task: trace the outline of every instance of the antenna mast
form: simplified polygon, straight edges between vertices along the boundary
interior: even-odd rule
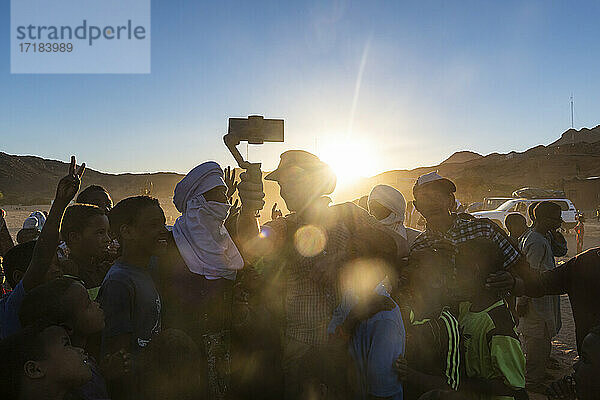
[[[572,92],[570,99],[571,118],[571,128],[574,128],[574,103],[573,94]]]

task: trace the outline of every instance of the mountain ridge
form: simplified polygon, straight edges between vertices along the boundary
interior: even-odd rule
[[[401,191],[407,200],[412,199],[412,185],[419,175],[434,171],[455,181],[458,187],[457,196],[463,203],[479,200],[485,196],[497,196],[511,194],[517,187],[532,186],[553,189],[562,189],[563,182],[568,179],[600,175],[600,140],[590,143],[586,140],[575,143],[565,143],[565,139],[584,137],[588,141],[600,134],[600,125],[595,128],[563,133],[558,140],[546,146],[538,145],[523,152],[493,153],[484,156],[470,151],[456,152],[437,165],[420,167],[409,170],[390,170],[371,177],[358,179],[352,186],[338,188],[334,194],[334,201],[348,201],[369,193],[375,184],[389,184]],[[66,163],[34,156],[20,156],[0,152],[0,204],[46,204],[54,197],[55,183],[63,176],[68,167]],[[150,192],[153,196],[164,199],[172,198],[174,186],[185,175],[171,172],[109,174],[87,168],[82,181],[82,188],[92,184],[101,185],[108,190],[115,201],[133,195]],[[272,182],[264,182],[268,206],[274,202],[283,205],[277,185]]]

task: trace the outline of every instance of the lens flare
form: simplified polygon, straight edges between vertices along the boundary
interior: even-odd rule
[[[323,230],[313,225],[306,225],[297,230],[294,236],[294,241],[295,247],[300,254],[305,257],[312,257],[322,252],[325,248],[327,240]]]
[[[395,279],[389,266],[386,262],[380,259],[372,259],[359,259],[351,261],[344,266],[340,278],[340,282],[342,290],[349,290],[360,297],[367,296],[373,293],[377,285],[384,282],[384,280],[391,281]]]

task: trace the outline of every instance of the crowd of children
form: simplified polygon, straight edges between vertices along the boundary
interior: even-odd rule
[[[600,388],[600,307],[594,293],[600,280],[600,249],[591,249],[556,267],[554,258],[566,255],[566,240],[557,232],[561,224],[560,208],[549,201],[531,206],[532,227],[520,213],[506,216],[507,233],[492,221],[457,212],[456,184],[434,172],[420,176],[414,184],[410,213],[402,193],[387,185],[376,185],[361,208],[353,203],[329,204],[337,180],[328,165],[304,150],[283,153],[278,168],[264,178],[278,183],[290,214],[284,215],[273,206],[273,220],[259,227],[256,213],[264,206],[263,177],[242,172],[238,183],[234,173],[213,162],[199,164],[176,186],[173,201],[182,216],[170,227],[158,200],[148,196],[125,197],[114,206],[109,192],[94,184],[79,192],[85,164],[78,167],[73,156],[67,175],[59,181],[50,212],[31,215],[15,246],[1,215],[0,230],[2,269],[9,290],[0,299],[0,398],[12,399],[296,399],[527,399],[529,390],[547,394],[551,399],[597,399]],[[574,374],[551,384],[546,378],[552,338],[561,329],[559,294],[569,294],[576,324],[579,359]],[[426,223],[423,233],[405,225],[405,215],[418,213]],[[242,206],[232,208],[231,197],[237,191]]]

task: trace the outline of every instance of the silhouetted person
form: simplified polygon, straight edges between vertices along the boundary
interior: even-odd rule
[[[585,221],[583,216],[579,216],[577,224],[574,229],[576,234],[577,249],[577,253],[579,253],[583,251],[584,241],[584,235],[585,231],[584,224]]]
[[[409,227],[405,227],[404,222],[406,211],[406,200],[400,191],[388,185],[377,185],[372,189],[368,198],[368,211],[372,215],[384,225],[395,231],[407,240],[409,247],[413,243],[416,237],[422,232]]]
[[[506,227],[509,232],[509,237],[514,245],[518,247],[518,241],[521,236],[528,230],[526,218],[522,214],[518,213],[511,213],[506,216],[504,223]]]
[[[294,150],[283,153],[278,168],[264,179],[278,181],[281,195],[291,213],[268,223],[259,230],[255,213],[264,206],[261,174],[256,171],[242,173],[238,189],[242,204],[238,225],[238,232],[243,243],[242,250],[247,263],[261,258],[266,265],[280,267],[286,282],[285,304],[286,312],[283,368],[285,379],[285,399],[302,398],[310,393],[318,393],[322,384],[326,385],[329,396],[347,399],[344,375],[348,364],[346,346],[342,343],[329,343],[326,329],[334,309],[341,299],[336,282],[340,267],[355,257],[379,257],[396,266],[398,258],[406,255],[406,241],[394,232],[384,227],[364,210],[352,203],[329,206],[330,200],[327,196],[335,189],[336,179],[329,166],[322,162],[314,155],[304,151]]]
[[[600,371],[600,325],[593,327],[583,340],[579,355],[579,359],[573,367],[574,371],[573,376],[568,376],[557,382],[551,384],[547,392],[548,397],[552,400],[561,399],[569,399],[588,400],[597,399],[600,392],[600,379],[598,379],[598,371]]]
[[[528,390],[542,391],[546,367],[549,360],[551,349],[551,338],[557,334],[561,327],[560,308],[560,297],[555,295],[532,299],[525,297],[519,298],[517,304],[517,312],[521,319],[519,328],[523,335],[527,352],[527,377]],[[535,221],[532,229],[522,236],[520,240],[521,249],[527,258],[530,267],[539,271],[549,271],[555,269],[555,262],[550,241],[547,237],[548,233],[557,229],[561,226],[562,220],[560,206],[552,202],[544,201],[535,206],[534,213]]]

